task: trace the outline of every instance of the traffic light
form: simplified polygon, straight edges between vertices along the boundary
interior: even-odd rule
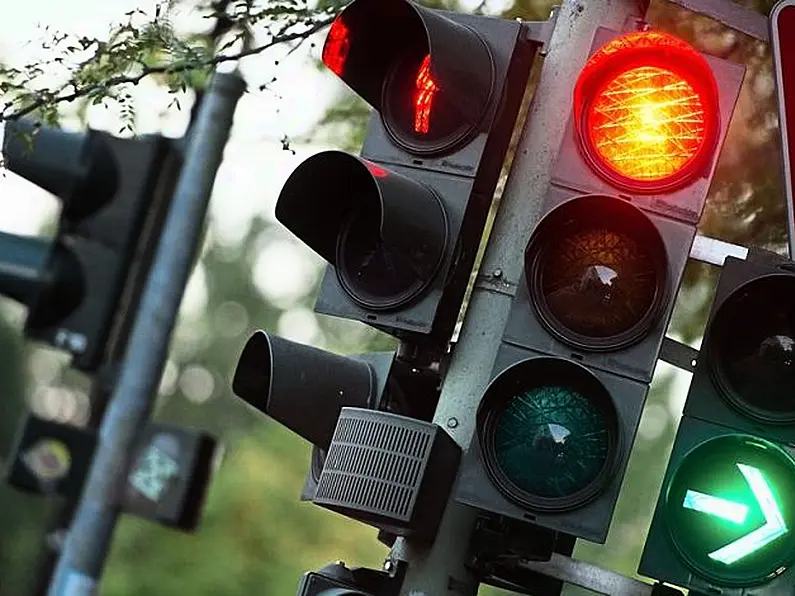
[[[232,382],[233,392],[247,403],[285,426],[320,449],[326,450],[330,445],[341,409],[346,406],[379,409],[387,405],[387,383],[394,358],[394,353],[372,353],[346,357],[257,331],[247,342],[240,356]]]
[[[744,74],[744,67],[703,55],[683,41],[663,32],[648,30],[621,33],[599,27],[596,32],[591,53],[575,84],[572,109],[553,170],[540,221],[531,232],[524,256],[524,266],[488,387],[478,407],[475,439],[463,461],[456,499],[485,511],[525,521],[594,542],[604,543],[639,420],[705,199]]]
[[[795,559],[795,447],[795,401],[792,388],[795,382],[795,263],[776,254],[751,248],[746,260],[728,257],[722,270],[682,417],[639,568],[641,574],[700,592],[716,593],[745,588],[759,596],[790,593],[793,579],[791,567]]]
[[[237,364],[232,383],[233,392],[245,402],[282,424],[312,444],[311,464],[301,495],[301,500],[311,500],[315,495],[338,418],[343,407],[360,407],[374,409],[395,409],[394,383],[389,381],[393,371],[394,353],[370,353],[346,357],[258,331],[246,343]]]
[[[49,240],[5,234],[0,235],[0,292],[28,306],[25,336],[71,352],[73,368],[94,373],[122,331],[115,314],[134,307],[150,262],[181,163],[179,153],[168,139],[156,135],[124,140],[101,132],[71,133],[21,120],[6,123],[3,156],[8,169],[55,195],[63,204],[55,240]]]
[[[290,175],[276,204],[276,218],[329,263],[315,306],[317,312],[361,321],[409,341],[444,346],[452,334],[527,82],[536,46],[520,22],[432,10],[405,0],[353,0],[332,23],[322,54],[324,64],[375,109],[359,158],[336,150],[312,155]]]
[[[282,424],[312,444],[312,463],[300,498],[374,526],[395,535],[413,535],[429,541],[433,537],[454,478],[461,449],[440,426],[409,416],[416,413],[403,390],[421,388],[423,383],[401,383],[405,371],[392,352],[369,353],[345,357],[258,331],[246,342],[232,380],[233,392],[248,404]],[[430,397],[423,391],[417,397]]]

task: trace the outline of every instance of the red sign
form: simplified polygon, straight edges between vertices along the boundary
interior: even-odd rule
[[[779,114],[787,204],[790,257],[795,259],[795,196],[792,192],[795,188],[795,0],[781,0],[772,10],[770,16],[771,37],[778,95]]]

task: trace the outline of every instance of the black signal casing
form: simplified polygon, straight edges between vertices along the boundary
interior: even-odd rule
[[[82,219],[70,219],[70,211],[64,211],[58,229],[59,239],[53,246],[51,266],[55,266],[59,251],[69,251],[80,267],[83,280],[83,299],[76,308],[65,316],[54,316],[53,303],[60,299],[56,292],[50,293],[46,288],[36,296],[29,306],[25,327],[25,336],[67,351],[73,355],[72,366],[84,372],[95,371],[104,357],[113,347],[121,333],[115,317],[118,313],[135,305],[143,285],[139,280],[146,274],[166,212],[181,164],[181,159],[168,139],[157,136],[142,137],[134,140],[116,138],[104,133],[93,133],[105,142],[118,169],[118,185],[112,198]]]
[[[721,425],[774,441],[795,445],[795,425],[791,423],[769,423],[750,416],[737,409],[723,394],[717,386],[710,369],[710,333],[720,307],[737,291],[750,281],[772,275],[782,275],[795,278],[795,263],[780,255],[759,249],[751,248],[745,260],[727,257],[721,273],[701,348],[685,405],[683,415]],[[795,316],[795,306],[791,306],[791,316]],[[753,317],[755,313],[747,313],[747,317]],[[791,404],[795,411],[795,397]]]
[[[521,277],[505,329],[503,341],[529,349],[574,360],[584,365],[645,382],[650,381],[657,361],[657,356],[674,307],[674,298],[677,293],[695,234],[695,227],[651,213],[644,212],[660,234],[666,255],[668,268],[667,277],[661,288],[664,293],[662,309],[645,335],[635,343],[618,350],[596,351],[579,348],[562,340],[542,323],[532,303],[527,284],[527,271]],[[579,194],[566,189],[551,186],[542,209],[547,213],[557,206],[576,199]],[[615,197],[616,202],[625,200]]]
[[[533,510],[519,504],[503,494],[489,479],[484,461],[485,456],[479,441],[479,435],[474,437],[462,459],[458,482],[455,489],[455,497],[458,502],[501,515],[527,522],[597,543],[605,543],[610,522],[626,468],[631,447],[644,405],[648,386],[643,383],[604,371],[590,370],[612,397],[618,425],[618,439],[612,463],[605,472],[601,491],[584,504],[571,510],[558,512]],[[514,365],[547,355],[504,343],[499,349],[491,377],[493,383],[503,373]],[[489,388],[483,400],[489,399]]]
[[[125,512],[154,521],[167,526],[187,532],[192,532],[198,527],[203,507],[217,461],[218,442],[214,437],[200,430],[180,427],[153,421],[142,433],[132,457],[121,499],[121,504]],[[177,466],[171,474],[164,474],[151,459],[153,455],[164,457]]]
[[[375,386],[371,403],[374,410],[386,410],[389,400],[388,381],[392,375],[395,353],[379,352],[358,354],[351,357],[369,364],[374,374]],[[300,496],[300,501],[311,501],[315,496],[326,459],[326,450],[313,444],[311,452],[309,469]]]
[[[315,304],[315,312],[357,320],[387,330],[400,329],[423,335],[432,334],[442,324],[449,328],[449,314],[454,310],[453,319],[457,315],[459,306],[455,306],[450,295],[449,286],[461,265],[461,259],[470,257],[469,253],[463,254],[456,251],[467,250],[471,247],[455,246],[455,241],[469,234],[465,227],[473,221],[475,206],[481,204],[477,197],[471,197],[469,203],[449,199],[453,197],[470,196],[473,191],[473,179],[455,177],[427,170],[391,165],[390,170],[407,176],[432,188],[444,202],[448,227],[448,245],[436,274],[424,291],[405,306],[387,310],[371,310],[352,300],[340,282],[336,270],[331,265],[326,269]],[[445,313],[448,318],[440,319]]]
[[[453,333],[524,93],[537,46],[527,38],[525,27],[519,22],[429,9],[403,0],[387,0],[377,3],[355,0],[339,16],[351,30],[351,49],[341,78],[378,110],[371,118],[361,152],[361,157],[388,170],[405,175],[431,188],[442,201],[448,220],[448,239],[441,265],[424,291],[407,303],[389,309],[364,307],[346,292],[331,264],[326,270],[315,306],[316,312],[360,321],[408,341],[437,345],[445,344]],[[456,95],[455,99],[462,111],[473,119],[471,131],[452,146],[440,148],[434,152],[415,150],[398,141],[382,119],[383,109],[380,93],[389,73],[384,64],[394,55],[415,50],[419,44],[427,44],[439,75],[447,74],[453,88],[473,77],[479,83],[477,96],[483,99],[482,89],[489,92],[484,109],[475,109],[466,95]],[[480,63],[484,57],[490,61],[493,73],[485,83],[480,72],[461,64],[461,46],[456,39],[489,50],[478,54]],[[307,223],[318,227],[330,224],[316,219],[310,210],[304,210]],[[317,184],[317,201],[324,201],[323,184]],[[408,23],[404,29],[389,28],[387,22]]]

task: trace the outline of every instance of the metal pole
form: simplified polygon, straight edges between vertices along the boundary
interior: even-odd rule
[[[140,431],[147,423],[163,368],[182,296],[197,252],[202,228],[213,184],[231,128],[236,105],[246,86],[238,73],[224,74],[215,73],[201,106],[154,261],[141,301],[117,384],[100,428],[99,441],[86,486],[64,546],[48,596],[92,596],[97,594],[98,583],[109,549],[120,507],[118,501],[131,450]]]
[[[516,286],[522,271],[525,244],[541,215],[540,208],[550,182],[550,171],[556,157],[570,110],[574,84],[587,56],[596,28],[604,25],[621,31],[630,16],[640,16],[638,0],[564,0],[558,14],[556,27],[549,44],[540,79],[515,156],[468,309],[434,417],[434,422],[445,428],[464,450],[468,448],[474,432],[474,413],[487,386]],[[460,505],[451,499],[443,516],[436,538],[430,549],[399,537],[392,550],[390,558],[409,562],[408,570],[400,592],[400,596],[476,596],[479,583],[464,566],[466,553],[476,516],[475,509]]]

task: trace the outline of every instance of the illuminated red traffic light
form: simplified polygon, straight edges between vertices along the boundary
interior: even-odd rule
[[[325,65],[337,75],[342,77],[350,46],[350,32],[347,26],[341,19],[337,17],[330,28],[322,53],[322,59]]]
[[[379,112],[384,127],[394,143],[412,154],[434,154],[449,153],[472,139],[483,124],[494,96],[498,91],[495,66],[498,60],[480,35],[470,28],[413,3],[402,0],[379,0],[379,2],[352,2],[333,22],[323,48],[323,63]],[[385,18],[390,25],[384,28]]]
[[[426,55],[420,67],[416,80],[416,87],[414,129],[415,132],[425,134],[429,132],[431,111],[433,104],[433,100],[439,88],[433,79],[430,69],[430,55]]]
[[[681,40],[662,32],[634,32],[616,38],[599,49],[586,64],[575,87],[575,123],[580,149],[590,164],[603,178],[619,187],[638,192],[659,192],[679,187],[701,173],[714,154],[719,130],[719,109],[716,83],[709,64],[696,50]]]

